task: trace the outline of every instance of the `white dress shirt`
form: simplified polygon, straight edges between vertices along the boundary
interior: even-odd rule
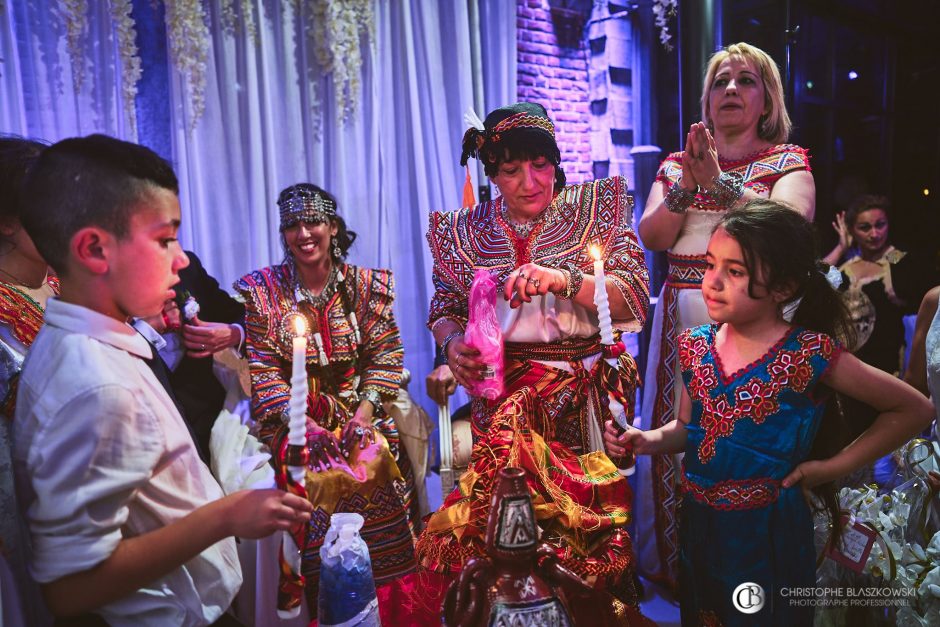
[[[20,379],[14,431],[14,460],[20,503],[30,527],[32,545],[31,571],[38,582],[50,582],[93,567],[109,557],[123,538],[140,535],[177,521],[199,507],[222,497],[222,490],[198,456],[188,430],[169,396],[143,359],[152,357],[148,342],[130,326],[86,308],[50,298],[45,314],[45,324],[31,347]],[[228,538],[210,547],[177,569],[132,594],[96,610],[112,626],[206,625],[216,621],[228,607],[243,580],[233,538]]]

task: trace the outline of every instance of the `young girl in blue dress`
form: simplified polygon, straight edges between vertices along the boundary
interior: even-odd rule
[[[638,454],[684,453],[680,523],[680,604],[683,625],[812,625],[813,609],[791,601],[787,589],[815,585],[815,557],[812,516],[807,490],[820,496],[831,516],[838,516],[833,481],[895,449],[929,424],[932,410],[926,398],[903,382],[862,362],[841,347],[851,329],[839,296],[817,266],[812,225],[794,211],[770,200],[757,200],[726,215],[717,226],[708,245],[703,293],[709,316],[718,323],[689,329],[679,339],[680,362],[684,386],[677,420],[651,432],[631,429],[622,434],[609,422],[604,437],[611,456],[623,455],[628,447]],[[880,414],[873,425],[847,446],[841,438],[844,429],[834,391],[873,406]]]

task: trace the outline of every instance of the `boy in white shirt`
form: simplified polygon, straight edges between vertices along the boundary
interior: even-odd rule
[[[199,458],[190,435],[176,407],[146,363],[153,355],[150,344],[127,323],[130,318],[159,314],[187,260],[176,239],[180,221],[177,180],[169,165],[149,149],[102,135],[65,140],[48,148],[27,180],[24,197],[30,208],[22,222],[38,249],[60,278],[61,296],[48,302],[45,323],[28,354],[20,380],[14,431],[14,459],[18,489],[32,536],[32,572],[56,616],[96,614],[112,625],[208,625],[222,618],[242,582],[233,536],[256,538],[308,521],[312,508],[306,500],[277,490],[245,491],[226,496]]]

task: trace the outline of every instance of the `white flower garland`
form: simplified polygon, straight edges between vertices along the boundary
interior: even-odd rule
[[[137,141],[137,128],[136,97],[138,92],[137,85],[142,75],[141,61],[136,43],[136,25],[132,16],[132,0],[111,0],[111,11],[121,62],[121,84],[124,109],[131,132],[131,141]]]
[[[362,55],[360,47],[360,37],[365,32],[371,45],[374,41],[375,26],[371,0],[308,0],[308,6],[310,10],[316,58],[323,73],[332,73],[338,120],[348,120],[358,109],[361,87],[360,71],[362,64]]]
[[[208,53],[210,44],[210,33],[203,14],[201,0],[165,0],[166,8],[166,21],[169,40],[169,50],[171,60],[183,77],[190,96],[190,106],[189,131],[193,129],[205,110]]]
[[[65,20],[67,47],[72,71],[73,87],[76,94],[80,92],[84,81],[85,70],[84,49],[84,39],[87,28],[88,8],[86,0],[60,0],[60,6]]]
[[[668,21],[675,16],[678,6],[678,0],[653,0],[652,8],[655,18],[655,25],[660,29],[660,42],[667,51],[672,51],[673,47],[670,42],[672,37],[669,31]]]
[[[238,21],[238,14],[235,7],[235,0],[220,0],[219,4],[221,21],[222,25],[226,32],[233,35],[240,32],[243,29],[249,40],[252,44],[257,45],[258,41],[257,36],[257,26],[255,22],[252,0],[240,0],[239,5],[239,9],[241,16],[241,22]]]

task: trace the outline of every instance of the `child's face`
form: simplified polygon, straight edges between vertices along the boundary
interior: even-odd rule
[[[109,262],[107,278],[117,317],[146,317],[159,314],[167,300],[174,297],[173,286],[179,282],[178,272],[189,264],[176,238],[180,222],[180,208],[176,195],[169,190],[153,187],[141,198],[137,209],[130,218],[128,234],[122,239],[116,240]]]
[[[743,252],[738,242],[723,229],[719,227],[713,234],[709,242],[706,257],[707,263],[702,285],[703,296],[710,317],[718,322],[734,324],[744,324],[758,320],[763,316],[777,316],[778,300],[762,284],[761,276],[756,277],[753,297],[747,293],[752,274],[745,265]]]

